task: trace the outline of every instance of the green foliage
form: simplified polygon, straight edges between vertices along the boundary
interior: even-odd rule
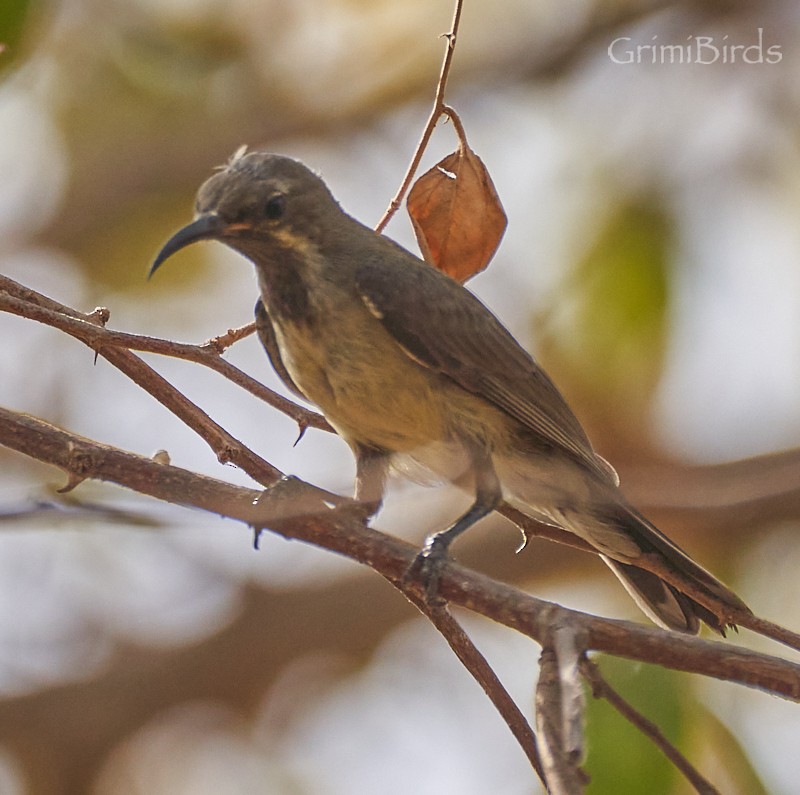
[[[4,0],[0,5],[0,45],[4,46],[0,56],[0,70],[7,68],[12,61],[21,38],[31,5],[30,0]]]
[[[671,243],[671,224],[662,209],[652,202],[642,201],[623,205],[611,216],[575,267],[565,286],[566,292],[555,311],[555,323],[548,318],[549,338],[544,341],[562,373],[557,375],[572,383],[583,393],[626,404],[634,418],[645,410],[660,375],[668,305],[668,272]]]
[[[589,693],[587,705],[587,745],[588,753],[585,768],[592,778],[586,795],[624,795],[639,793],[651,795],[667,795],[673,791],[678,773],[657,747],[604,700],[593,698]],[[603,657],[601,665],[603,674],[609,683],[638,710],[657,725],[669,741],[679,746],[684,729],[686,698],[685,677],[658,667],[645,667],[623,660]]]
[[[612,687],[646,718],[656,725],[664,736],[720,791],[734,795],[766,795],[766,791],[744,748],[730,730],[695,697],[686,675],[656,666],[644,666],[617,658],[602,656],[599,661],[603,675]],[[586,717],[587,758],[584,767],[592,778],[586,795],[665,795],[693,791],[691,786],[648,737],[633,726],[603,699],[595,699],[588,691]]]

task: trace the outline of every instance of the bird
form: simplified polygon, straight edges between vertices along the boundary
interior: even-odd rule
[[[164,245],[151,265],[150,276],[177,251],[198,241],[219,241],[250,260],[255,267],[260,295],[255,308],[257,333],[273,366],[289,390],[317,407],[356,456],[355,497],[372,517],[381,506],[390,468],[420,467],[472,494],[472,505],[448,527],[429,536],[416,561],[416,571],[434,582],[453,540],[505,501],[531,518],[573,533],[597,551],[646,615],[660,627],[695,635],[702,621],[722,636],[749,607],[730,589],[692,559],[623,498],[615,469],[594,450],[584,429],[549,376],[474,293],[411,252],[345,213],[321,177],[299,161],[282,155],[242,148],[200,186],[193,221],[176,232]],[[657,560],[672,575],[670,583],[640,565],[646,558]],[[688,583],[692,597],[674,583]]]

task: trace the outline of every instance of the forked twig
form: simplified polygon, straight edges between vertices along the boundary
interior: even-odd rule
[[[281,411],[303,428],[311,427],[332,432],[332,428],[320,414],[301,407],[265,386],[255,379],[219,355],[231,344],[248,335],[249,326],[231,330],[200,345],[177,342],[160,338],[117,331],[105,327],[108,317],[107,310],[103,310],[103,323],[97,321],[97,310],[87,315],[55,301],[0,274],[0,310],[31,319],[58,329],[81,341],[99,353],[111,348],[134,350],[195,362],[215,371],[269,405]]]
[[[88,345],[147,392],[199,435],[212,449],[221,463],[231,463],[240,468],[257,482],[265,486],[271,485],[283,476],[280,471],[233,436],[147,364],[125,347],[118,345],[98,345],[97,340],[109,334],[100,324],[107,316],[104,312],[83,315],[13,281],[0,274],[0,309],[55,326]],[[75,472],[64,490],[70,490],[81,481],[81,472]]]

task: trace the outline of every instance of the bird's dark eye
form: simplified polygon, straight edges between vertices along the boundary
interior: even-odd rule
[[[285,208],[285,197],[279,194],[271,197],[267,200],[264,206],[264,214],[267,219],[272,220],[277,220],[284,214]]]

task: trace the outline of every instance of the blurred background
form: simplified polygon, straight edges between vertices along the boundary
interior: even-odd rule
[[[510,225],[494,262],[469,284],[548,369],[586,425],[597,449],[618,467],[626,493],[693,556],[733,586],[759,615],[800,630],[798,456],[771,454],[800,445],[800,7],[790,1],[466,1],[448,95],[503,199]],[[0,793],[198,794],[534,793],[538,784],[507,729],[434,631],[383,580],[327,553],[267,535],[254,553],[247,528],[90,482],[57,499],[64,475],[16,454],[0,453]],[[249,321],[257,292],[251,266],[217,244],[190,247],[148,284],[144,274],[161,243],[191,218],[194,192],[242,143],[299,157],[321,173],[348,212],[373,226],[396,191],[429,112],[453,7],[448,0],[3,0],[0,19],[0,272],[82,311],[108,306],[115,329],[197,342]],[[252,486],[151,398],[79,343],[24,319],[0,315],[0,403],[143,455],[165,447],[178,465]],[[603,659],[605,672],[725,793],[795,793],[800,775],[798,707],[750,690]],[[353,463],[343,442],[311,430],[296,447],[293,422],[198,366],[148,357],[154,366],[235,435],[285,471],[342,494],[352,489]],[[595,557],[536,541],[516,556],[517,533],[507,522],[486,520],[455,547],[459,560],[566,606],[645,621],[611,574]],[[590,793],[683,793],[687,786],[660,756],[602,704],[591,703],[587,733]],[[459,514],[463,496],[396,482],[376,525],[415,543]],[[538,647],[508,631],[464,614],[463,621],[526,713],[531,714]],[[280,391],[258,343],[252,337],[231,348],[229,359]],[[442,123],[423,164],[427,168],[456,146],[453,131]],[[416,251],[411,225],[401,211],[386,233]],[[731,641],[787,655],[744,631]]]

